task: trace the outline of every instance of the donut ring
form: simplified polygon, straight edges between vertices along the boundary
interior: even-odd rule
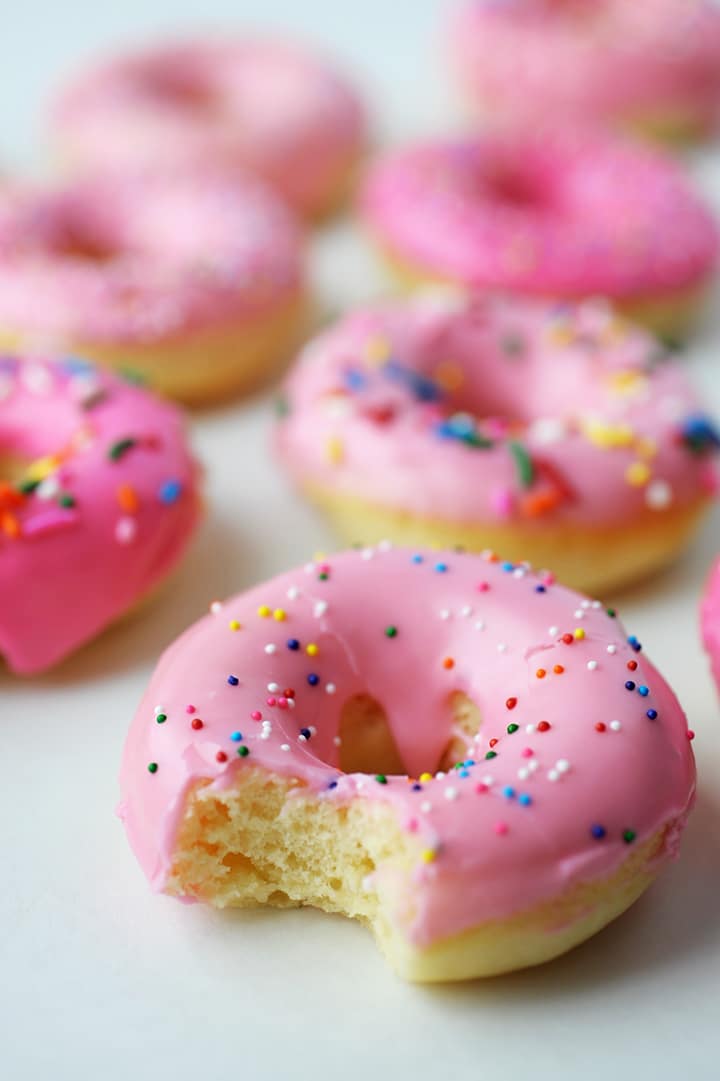
[[[0,654],[14,673],[33,674],[53,666],[127,611],[168,575],[183,554],[199,519],[198,471],[186,444],[183,418],[173,407],[109,373],[105,373],[76,358],[54,361],[38,357],[1,357],[0,362],[0,596]]]
[[[613,614],[519,565],[476,556],[393,548],[386,544],[309,564],[213,607],[165,652],[130,729],[121,771],[122,817],[134,852],[154,888],[178,897],[224,906],[309,904],[366,921],[396,971],[413,980],[444,980],[488,975],[546,961],[590,936],[628,907],[674,854],[694,795],[695,771],[685,718],[675,696]]]
[[[0,193],[0,342],[11,348],[48,346],[119,368],[134,370],[155,389],[193,404],[247,389],[277,369],[300,340],[306,322],[301,237],[287,211],[270,192],[247,178],[209,173],[173,175],[166,171],[86,180],[57,191],[41,192],[18,188]]]
[[[450,32],[450,52],[460,83],[471,106],[488,124],[549,124],[609,125],[677,143],[709,136],[717,129],[720,118],[720,18],[716,6],[703,0],[647,0],[632,5],[623,0],[526,0],[512,3],[466,0],[453,16]]]
[[[153,164],[177,169],[207,164],[246,168],[266,181],[300,214],[317,218],[336,208],[346,197],[367,136],[364,110],[354,90],[337,71],[310,51],[289,42],[273,40],[216,40],[172,44],[121,55],[80,75],[60,93],[52,115],[52,131],[69,163],[87,170]]]
[[[692,191],[677,164],[640,147],[585,134],[544,132],[534,135],[488,135],[462,141],[432,141],[387,154],[368,172],[360,208],[377,243],[405,284],[440,280],[473,290],[499,289],[522,295],[569,300],[601,296],[613,301],[625,315],[666,336],[678,336],[689,329],[718,257],[717,231],[711,212]]]
[[[278,456],[302,491],[325,511],[343,540],[372,542],[386,536],[400,543],[488,548],[553,569],[568,585],[599,593],[660,569],[678,553],[711,503],[718,482],[713,453],[720,441],[702,412],[681,366],[667,360],[651,336],[618,320],[601,302],[554,307],[540,302],[487,299],[451,302],[426,299],[374,307],[351,313],[307,346],[288,382],[276,437]]]

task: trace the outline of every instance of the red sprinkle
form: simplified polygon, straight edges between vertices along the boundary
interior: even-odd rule
[[[262,720],[262,712],[256,710],[251,712],[250,716],[254,721],[258,721]]]
[[[543,720],[538,723],[537,728],[538,732],[544,732],[550,730],[551,724],[545,720]]]
[[[489,740],[489,744],[490,748],[492,748],[497,745],[498,741],[498,739],[497,738],[493,738]]]
[[[569,645],[573,643],[574,639],[573,635],[569,633],[564,633],[561,638],[562,642]]]
[[[633,660],[629,660],[627,663],[627,668],[632,671],[636,670],[638,666],[637,661]]]
[[[216,760],[221,763],[227,761],[227,754],[221,750],[216,753]]]
[[[600,721],[595,724],[595,730],[601,733],[606,731],[606,724]]]
[[[491,585],[486,581],[480,581],[477,586],[477,590],[480,592],[485,592],[489,590]]]
[[[284,697],[290,699],[294,699],[295,695],[295,690],[291,688],[286,688],[283,692]]]
[[[490,790],[487,784],[481,782],[475,785],[475,792],[479,794],[485,793]]]
[[[695,731],[691,729],[687,729],[687,737],[690,741],[694,740],[695,736]]]
[[[191,727],[195,730],[199,730],[203,728],[203,721],[199,718],[194,718],[191,722]]]
[[[511,697],[506,700],[506,706],[508,710],[512,710],[516,707],[518,700],[516,697]]]

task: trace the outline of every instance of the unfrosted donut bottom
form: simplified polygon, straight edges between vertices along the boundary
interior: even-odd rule
[[[660,511],[648,510],[632,521],[619,525],[594,528],[555,522],[550,526],[524,523],[520,529],[503,523],[457,522],[422,516],[400,509],[371,503],[359,497],[312,484],[302,483],[303,493],[328,517],[335,532],[344,542],[371,544],[388,537],[395,544],[447,548],[460,547],[470,552],[499,551],[512,561],[526,561],[537,567],[550,567],[567,586],[595,595],[623,587],[649,576],[671,563],[686,545],[711,505],[708,499],[701,498],[686,506],[678,506]]]
[[[705,283],[655,296],[635,297],[623,300],[610,299],[618,313],[632,322],[642,325],[661,339],[673,343],[682,341],[688,337],[698,320],[707,297],[708,287]],[[394,281],[403,292],[409,293],[432,286],[453,287],[462,293],[463,287],[448,279],[440,278],[416,264],[412,264],[386,247],[381,247],[381,256]],[[545,298],[563,300],[568,298]]]
[[[147,344],[113,345],[84,342],[65,342],[65,351],[88,358],[109,368],[134,374],[152,390],[189,405],[211,404],[227,397],[248,393],[280,374],[289,361],[310,323],[310,303],[302,293],[295,295],[268,310],[234,323],[188,333],[181,337]],[[13,349],[34,344],[29,337],[13,331],[0,329],[0,346]]]
[[[188,796],[166,892],[207,902],[219,908],[268,905],[280,908],[310,906],[356,919],[369,926],[386,958],[398,975],[413,982],[435,982],[486,977],[544,963],[574,948],[623,913],[652,883],[661,865],[666,840],[681,823],[670,822],[634,851],[609,878],[577,883],[552,900],[504,919],[488,921],[425,947],[414,943],[397,920],[397,899],[391,888],[379,893],[372,885],[372,873],[381,863],[385,871],[384,881],[407,878],[419,861],[420,840],[402,831],[390,808],[357,799],[340,807],[299,791],[300,783],[259,768],[244,771],[233,787],[222,791],[199,783]]]

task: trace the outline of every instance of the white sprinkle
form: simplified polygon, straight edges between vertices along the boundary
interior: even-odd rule
[[[527,435],[536,445],[550,445],[563,439],[567,433],[567,426],[562,420],[554,418],[538,418],[532,422],[527,431]]]
[[[125,544],[131,543],[134,540],[137,533],[137,524],[134,518],[122,517],[117,521],[115,529],[115,537],[118,543]]]
[[[612,731],[619,732],[622,728],[622,723],[618,720],[612,720],[609,725]]]
[[[665,509],[672,503],[673,495],[670,485],[665,480],[655,480],[648,485],[645,491],[645,501],[649,508],[655,510],[661,510]]]
[[[494,779],[492,775],[486,775],[481,778],[483,784],[487,786],[487,787],[491,787],[494,783]]]
[[[360,777],[355,782],[356,790],[361,790],[366,786],[366,782],[364,778]]]
[[[527,573],[526,569],[523,567],[516,567],[512,573],[514,578],[521,579],[525,577]]]
[[[535,725],[532,723],[530,723],[526,725],[525,729],[526,733],[531,734],[535,731]]]
[[[57,477],[53,476],[49,476],[40,483],[35,490],[36,497],[45,500],[49,500],[55,498],[58,494],[60,490],[60,486]]]
[[[596,610],[599,610],[602,606],[601,602],[599,600],[596,600],[592,601],[591,607]]]
[[[506,653],[508,646],[504,643],[498,643],[497,648],[498,652],[502,653]]]
[[[303,569],[305,574],[308,575],[314,573],[315,567],[315,563],[306,563]]]
[[[582,601],[580,607],[586,610],[590,608],[591,604],[592,603],[588,600],[586,599]]]
[[[299,734],[298,737],[298,741],[301,742],[307,742],[307,737],[303,734]]]
[[[284,743],[280,745],[280,749],[285,752],[290,751],[291,747],[288,743]]]
[[[472,606],[466,605],[461,608],[460,613],[462,617],[468,617],[472,615],[473,611]]]
[[[569,760],[561,759],[556,762],[555,766],[556,770],[560,773],[567,773],[570,769],[570,765]]]
[[[445,798],[449,801],[453,801],[458,798],[458,794],[457,790],[453,787],[449,787],[444,790],[444,794]]]
[[[317,734],[317,730],[315,726],[311,725],[307,727],[313,737]]]
[[[269,720],[263,720],[262,723],[262,728],[265,729],[271,729],[272,727],[272,722]]]
[[[264,740],[266,740],[270,738],[272,733],[270,729],[264,729],[260,734],[260,738]]]
[[[439,615],[441,620],[448,620],[451,614],[448,609],[440,609]]]
[[[386,552],[391,550],[393,546],[391,541],[386,539],[382,539],[378,544],[378,550],[382,552]]]
[[[296,707],[296,703],[294,698],[291,697],[287,699],[287,707],[292,710]]]
[[[532,773],[536,772],[539,767],[539,763],[537,759],[531,759],[527,765],[528,770]]]
[[[528,769],[525,767],[523,767],[518,770],[517,775],[520,780],[527,780],[530,774]]]
[[[213,601],[210,605],[210,612],[213,614],[219,614],[222,610],[222,606],[221,602],[217,601]]]
[[[559,780],[560,774],[555,770],[550,770],[547,775],[547,779],[552,782]]]
[[[165,712],[164,707],[158,705],[154,707],[154,714],[157,715],[161,713]]]
[[[314,614],[316,618],[322,617],[326,612],[328,607],[328,603],[324,601],[317,601],[314,607]]]
[[[598,666],[598,662],[594,660],[587,661],[587,668],[589,671],[593,671],[597,670]]]
[[[361,558],[365,561],[369,561],[373,559],[374,553],[372,549],[364,549],[361,553]]]
[[[557,636],[559,632],[559,628],[556,626],[552,626],[548,628],[548,632],[551,637],[555,637]]]
[[[267,683],[267,690],[271,693],[275,693],[280,692],[281,688],[279,684],[275,682]]]
[[[425,814],[429,813],[432,809],[432,803],[429,801],[423,801],[420,806],[421,812]]]
[[[336,685],[333,683],[329,683],[325,685],[325,690],[327,694],[332,695],[336,693]]]
[[[607,653],[611,655],[612,655],[616,654],[617,650],[617,646],[613,644],[611,644],[607,646]]]
[[[583,619],[585,615],[585,611],[582,609],[577,609],[574,614],[574,617],[579,620]]]
[[[341,737],[337,736],[335,736],[333,740],[334,745],[338,747],[342,746],[342,741]]]
[[[477,620],[474,625],[476,630],[484,630],[486,625],[484,621],[482,620]]]
[[[27,388],[31,393],[38,394],[46,392],[50,387],[51,381],[51,377],[48,369],[38,364],[28,364],[22,371],[22,380]]]
[[[435,775],[435,779],[441,779],[445,777],[447,772],[443,771],[437,771]]]
[[[265,645],[264,650],[266,654],[270,655],[274,654],[277,650],[277,646],[271,643]]]
[[[292,600],[296,600],[299,596],[300,592],[299,588],[295,586],[291,586],[287,591],[287,595],[288,599]]]

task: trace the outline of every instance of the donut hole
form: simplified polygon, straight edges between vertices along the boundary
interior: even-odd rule
[[[99,231],[93,228],[92,224],[71,219],[58,226],[49,240],[48,249],[54,257],[99,264],[104,264],[116,258],[118,253],[117,246]]]
[[[365,773],[373,775],[407,775],[411,772],[403,761],[394,738],[391,724],[383,707],[376,699],[367,694],[359,694],[348,699],[342,708],[338,731],[340,739],[339,768],[346,773]],[[479,730],[481,721],[479,710],[473,701],[461,692],[453,692],[447,700],[448,740],[439,757],[427,762],[416,773],[447,770],[466,757],[468,747]]]

